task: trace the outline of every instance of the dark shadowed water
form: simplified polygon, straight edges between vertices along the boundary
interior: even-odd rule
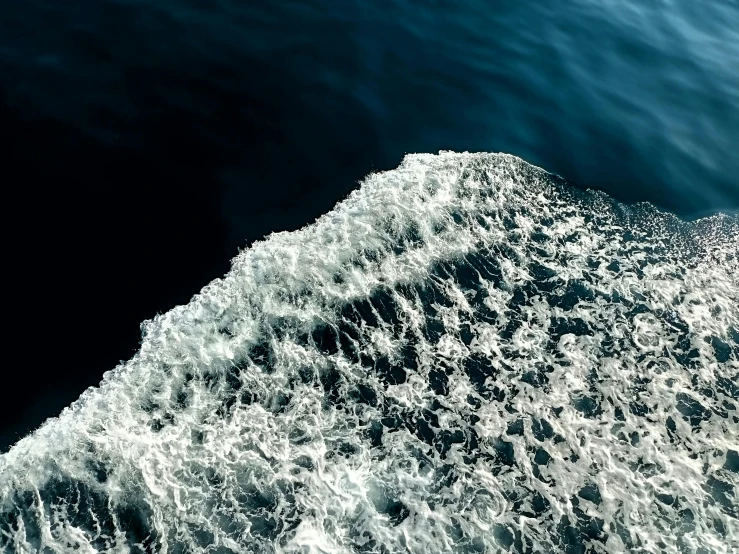
[[[138,347],[140,322],[187,300],[205,284],[226,271],[237,249],[274,231],[297,229],[326,212],[371,171],[396,167],[405,153],[449,151],[506,151],[560,175],[580,187],[601,189],[621,201],[647,201],[687,218],[739,209],[739,5],[732,0],[497,2],[310,0],[300,2],[83,0],[74,3],[10,0],[0,5],[0,180],[6,193],[6,258],[12,274],[6,319],[14,322],[5,363],[0,448],[4,448],[65,406]]]

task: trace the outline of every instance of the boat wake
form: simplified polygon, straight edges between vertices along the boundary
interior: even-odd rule
[[[369,175],[358,190],[313,224],[296,232],[275,234],[238,255],[228,276],[205,287],[191,302],[145,323],[140,353],[106,375],[100,387],[86,391],[76,403],[0,457],[0,544],[7,552],[317,553],[630,552],[727,552],[739,546],[739,217],[719,215],[688,223],[646,205],[624,206],[599,193],[579,191],[555,176],[510,155],[441,153],[437,155],[408,155],[397,170]]]

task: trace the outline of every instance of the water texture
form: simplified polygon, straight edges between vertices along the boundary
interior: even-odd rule
[[[324,553],[531,552],[734,552],[739,546],[739,383],[739,218],[722,214],[686,223],[645,203],[627,207],[602,193],[582,191],[512,155],[445,153],[408,155],[396,170],[369,175],[358,190],[313,224],[294,232],[275,234],[238,255],[228,276],[206,286],[191,302],[147,322],[140,352],[62,413],[0,458],[0,545],[8,552]]]
[[[645,200],[683,215],[739,209],[738,187],[739,99],[739,5],[732,0],[699,3],[683,0],[593,2],[589,0],[521,2],[383,0],[379,2],[326,0],[261,2],[173,0],[162,2],[82,0],[74,7],[54,2],[13,2],[5,6],[0,24],[0,76],[6,104],[30,118],[59,121],[119,150],[163,150],[158,125],[168,124],[181,150],[198,145],[204,165],[218,173],[226,188],[223,204],[237,246],[243,246],[246,216],[260,218],[260,210],[247,207],[258,183],[280,185],[288,204],[303,196],[315,203],[313,218],[326,211],[341,195],[336,190],[376,169],[394,168],[406,152],[433,152],[441,149],[512,152],[584,187],[604,189],[619,200]]]
[[[6,0],[0,9],[0,176],[11,215],[23,222],[8,230],[7,262],[15,282],[7,311],[16,322],[10,344],[31,343],[9,353],[17,384],[0,403],[0,451],[62,409],[138,348],[140,322],[186,301],[206,283],[224,274],[237,251],[275,231],[299,229],[325,213],[371,171],[395,168],[407,152],[506,151],[563,176],[576,187],[600,189],[619,201],[646,201],[687,219],[739,210],[739,70],[739,4],[734,0],[487,1],[409,0],[311,0],[274,2],[237,0],[79,0],[73,3],[38,0]],[[40,313],[56,332],[44,334],[44,357],[56,363],[30,362],[26,352],[38,350],[28,330],[38,327]]]

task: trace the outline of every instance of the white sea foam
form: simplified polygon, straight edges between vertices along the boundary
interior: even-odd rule
[[[601,194],[577,191],[548,173],[507,154],[408,155],[398,169],[368,176],[360,189],[312,225],[296,232],[275,234],[238,255],[228,276],[210,284],[189,303],[144,324],[141,351],[59,415],[0,458],[0,544],[7,552],[320,553],[379,552],[730,552],[739,547],[739,309],[739,218],[719,215],[688,224],[646,206],[624,207]]]

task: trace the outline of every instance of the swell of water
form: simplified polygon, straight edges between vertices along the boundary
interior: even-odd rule
[[[726,552],[738,545],[739,397],[739,217],[719,215],[687,224],[648,205],[623,206],[603,194],[577,191],[556,177],[509,155],[441,153],[408,156],[396,170],[367,176],[362,187],[313,224],[296,232],[275,234],[238,255],[228,276],[205,287],[192,301],[144,324],[141,352],[0,459],[0,544],[9,552],[380,552],[685,552]]]

